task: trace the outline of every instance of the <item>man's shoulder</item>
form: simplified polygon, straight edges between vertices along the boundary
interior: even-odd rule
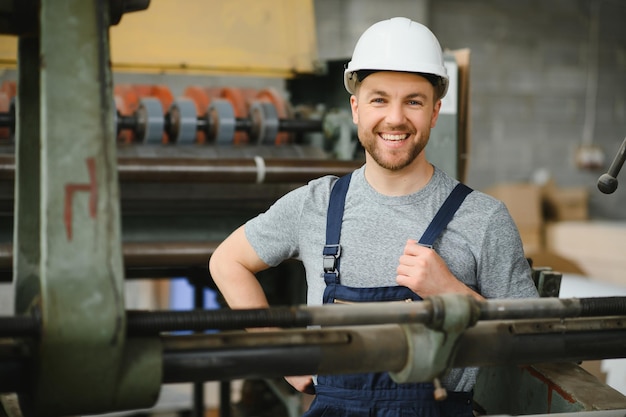
[[[305,206],[325,204],[328,204],[329,195],[335,182],[337,181],[338,177],[333,175],[328,175],[310,180],[305,184],[289,192],[279,199],[279,202],[291,205],[299,203]]]
[[[477,189],[473,189],[472,193],[470,195],[474,203],[483,205],[486,207],[498,208],[504,204],[499,200],[490,195],[487,194]]]
[[[500,209],[504,206],[503,203],[491,196],[464,183],[467,186],[472,189],[472,192],[467,195],[463,204],[467,207],[474,208],[480,208],[482,212],[496,211]],[[440,169],[436,169],[436,173],[440,186],[449,193],[459,184],[458,180],[453,178]]]

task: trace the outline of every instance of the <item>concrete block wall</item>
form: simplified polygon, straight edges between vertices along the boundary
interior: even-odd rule
[[[343,60],[350,57],[357,41],[361,34],[372,24],[377,21],[397,16],[404,16],[420,22],[426,24],[429,16],[429,0],[386,0],[382,2],[378,0],[314,0],[314,6],[319,57],[321,61],[338,60]]]
[[[626,185],[619,186],[615,194],[605,195],[596,190],[597,179],[608,168],[626,134],[626,2],[618,0],[525,0],[519,1],[497,0],[438,0],[430,2],[430,26],[441,41],[442,47],[452,49],[471,48],[471,144],[468,184],[480,189],[495,183],[531,179],[538,170],[547,170],[559,186],[584,186],[590,190],[590,213],[593,218],[626,220]],[[590,130],[593,143],[603,150],[606,159],[601,170],[581,170],[575,163],[577,150],[584,140],[585,125]],[[593,47],[597,46],[597,93],[595,105],[588,109],[588,69],[594,68]],[[590,37],[590,26],[595,16],[598,23],[597,44]],[[617,178],[626,184],[626,171]]]
[[[626,220],[626,171],[619,176],[622,184],[613,195],[605,195],[596,190],[597,179],[609,166],[626,134],[626,0],[385,0],[314,0],[319,60],[342,62],[348,59],[359,35],[374,21],[395,16],[406,16],[430,26],[445,49],[471,48],[471,128],[470,160],[467,182],[477,189],[485,188],[496,182],[528,180],[539,170],[547,170],[559,186],[584,186],[590,190],[590,213],[593,218]],[[585,120],[590,121],[593,143],[603,150],[605,157],[603,169],[592,171],[577,168],[574,157],[584,138]],[[133,74],[116,74],[115,82],[124,83],[143,81],[168,84],[176,95],[190,82],[189,78],[160,74],[147,77]],[[595,113],[587,110],[587,71],[591,64],[590,49],[594,44],[598,47],[598,80]],[[251,80],[239,77],[207,78],[206,84],[232,83],[237,86],[273,86],[281,91],[285,88],[282,80]],[[590,23],[597,14],[598,28],[598,43],[590,42]],[[338,88],[342,102],[345,94],[339,78],[328,87],[328,95]],[[14,78],[14,71],[0,73],[0,80]]]

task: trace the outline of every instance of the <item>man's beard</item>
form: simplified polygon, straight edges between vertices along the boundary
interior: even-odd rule
[[[362,145],[376,163],[383,168],[393,171],[398,171],[410,165],[420,154],[425,148],[428,142],[429,138],[428,132],[422,134],[422,138],[419,142],[413,145],[411,149],[407,150],[397,150],[396,152],[387,150],[382,150],[378,143],[379,137],[375,134],[369,133],[367,141],[360,138],[367,135],[359,135],[359,139]],[[396,154],[402,156],[399,158],[389,158],[390,153],[392,155]]]

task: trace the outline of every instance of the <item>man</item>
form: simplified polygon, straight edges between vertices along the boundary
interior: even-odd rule
[[[365,165],[340,180],[333,176],[319,178],[279,199],[270,209],[239,228],[218,247],[210,261],[210,273],[232,309],[268,307],[267,299],[253,274],[290,258],[301,259],[306,270],[309,305],[340,302],[415,300],[442,293],[465,293],[480,299],[537,296],[523,252],[519,234],[505,206],[493,198],[462,185],[428,162],[424,151],[431,129],[435,127],[448,81],[439,42],[425,26],[405,18],[394,18],[373,24],[360,38],[345,72],[344,78],[359,139],[365,150]],[[306,416],[337,416],[472,415],[471,397],[477,369],[453,369],[442,381],[449,392],[448,399],[439,403],[434,400],[432,384],[395,384],[387,373],[372,374],[319,376],[314,388],[309,376],[286,378],[297,390],[318,394]]]

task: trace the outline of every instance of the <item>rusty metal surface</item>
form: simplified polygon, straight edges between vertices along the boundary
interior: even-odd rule
[[[486,415],[526,415],[547,416],[556,413],[563,416],[608,417],[623,417],[626,410],[626,397],[614,389],[603,383],[573,362],[560,362],[558,363],[543,363],[526,366],[505,365],[482,368],[479,374],[476,386],[474,399]]]

